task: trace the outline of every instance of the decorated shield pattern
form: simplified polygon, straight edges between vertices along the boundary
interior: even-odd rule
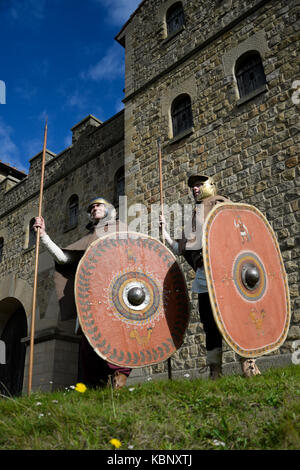
[[[93,242],[86,251],[77,268],[75,283],[75,298],[79,321],[84,334],[98,355],[111,363],[125,367],[136,368],[165,361],[181,346],[189,319],[189,300],[184,276],[173,254],[159,241],[143,234],[128,232],[110,234]]]
[[[223,203],[216,206],[209,214],[205,223],[203,234],[203,256],[210,299],[215,320],[223,337],[230,347],[242,357],[256,357],[278,349],[286,339],[290,321],[290,305],[287,278],[278,243],[271,227],[261,212],[253,206],[245,204]]]

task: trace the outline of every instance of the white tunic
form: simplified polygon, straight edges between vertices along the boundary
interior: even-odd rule
[[[195,277],[192,284],[192,291],[195,293],[207,293],[208,291],[206,277],[204,267],[203,265],[201,268],[197,268],[196,272]],[[171,238],[168,232],[164,229],[164,233],[165,239],[170,247],[174,254],[177,255],[179,254],[179,246],[178,242],[177,242]]]

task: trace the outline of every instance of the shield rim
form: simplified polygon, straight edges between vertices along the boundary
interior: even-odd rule
[[[219,203],[211,210],[206,219],[203,228],[202,240],[203,260],[207,281],[208,290],[211,306],[214,318],[222,337],[235,353],[242,357],[248,358],[259,357],[279,349],[285,341],[289,330],[291,315],[291,309],[289,288],[287,275],[278,242],[274,231],[267,219],[255,206],[244,203],[231,203],[225,202],[223,203]],[[260,217],[265,224],[272,238],[281,265],[285,290],[286,308],[287,306],[286,318],[284,327],[280,336],[277,340],[270,345],[250,350],[246,350],[239,347],[227,333],[220,318],[222,318],[218,309],[213,284],[209,262],[208,243],[208,230],[216,213],[228,207],[236,207],[238,206],[250,210]]]
[[[137,369],[154,365],[164,362],[170,359],[183,345],[186,334],[190,320],[191,306],[191,302],[189,297],[188,290],[183,270],[177,260],[173,252],[164,244],[158,239],[145,234],[138,232],[119,231],[115,232],[111,232],[103,236],[98,238],[89,244],[86,249],[84,254],[80,260],[76,269],[74,284],[74,295],[77,314],[78,321],[81,328],[82,332],[95,352],[103,359],[114,365],[120,366],[121,367],[128,367],[132,369]],[[139,364],[139,365],[130,364],[126,366],[123,364],[118,363],[103,354],[97,349],[95,349],[89,337],[85,335],[80,315],[78,313],[78,302],[76,294],[77,282],[78,277],[81,265],[84,261],[85,255],[90,248],[95,245],[100,241],[98,240],[103,240],[115,234],[117,236],[121,234],[131,234],[139,236],[144,236],[151,240],[158,242],[167,250],[172,257],[177,266],[180,271],[185,282],[185,287],[187,303],[186,322],[186,327],[183,335],[182,336],[181,344],[177,347],[175,345],[175,349],[172,353],[167,353],[163,360],[155,360],[144,365]]]

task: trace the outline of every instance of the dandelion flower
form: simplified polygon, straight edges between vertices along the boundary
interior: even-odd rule
[[[111,444],[117,449],[121,447],[121,442],[117,439],[114,438],[109,441],[110,443]]]
[[[75,390],[81,393],[84,393],[87,389],[87,387],[82,383],[77,383],[75,387]]]

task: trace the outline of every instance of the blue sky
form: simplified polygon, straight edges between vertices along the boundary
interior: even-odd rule
[[[0,30],[1,50],[0,79],[2,83],[2,99],[0,94],[0,160],[26,172],[29,167],[29,159],[42,150],[45,122],[48,117],[48,131],[47,148],[55,153],[59,153],[71,144],[71,128],[90,113],[104,122],[123,108],[124,70],[124,48],[113,39],[139,4],[141,0],[0,0]],[[5,85],[5,95],[3,98],[3,81]]]

